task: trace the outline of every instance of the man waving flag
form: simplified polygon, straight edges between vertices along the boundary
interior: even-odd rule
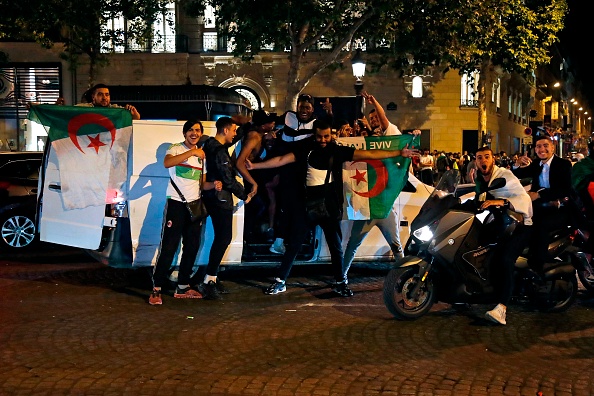
[[[75,209],[103,205],[124,198],[122,190],[127,177],[127,156],[132,130],[132,118],[130,112],[124,109],[106,108],[94,108],[48,105],[31,106],[29,119],[43,125],[47,131],[50,142],[57,155],[61,178],[61,195],[65,209]]]
[[[365,160],[349,162],[345,162],[343,166],[343,179],[347,219],[352,220],[381,219],[386,217],[391,209],[395,200],[407,181],[407,174],[412,159],[401,157],[394,157],[382,160]],[[363,150],[383,149],[388,150],[398,150],[404,148],[407,144],[409,148],[419,147],[419,136],[407,135],[358,137],[340,138],[336,140],[338,144],[354,147]]]

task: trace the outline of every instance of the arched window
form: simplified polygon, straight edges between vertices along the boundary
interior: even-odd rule
[[[423,81],[422,77],[418,76],[414,76],[412,80],[412,96],[415,98],[419,98],[423,96]]]
[[[244,86],[235,86],[231,88],[247,99],[251,106],[252,110],[261,110],[261,102],[259,97],[256,92],[252,89],[248,87]]]

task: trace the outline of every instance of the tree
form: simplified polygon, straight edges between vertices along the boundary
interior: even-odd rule
[[[565,0],[468,0],[462,1],[440,0],[373,0],[364,2],[352,0],[324,1],[295,1],[281,2],[270,0],[251,1],[237,0],[185,0],[183,4],[190,15],[202,15],[206,4],[215,9],[220,34],[229,38],[235,55],[249,61],[265,47],[288,51],[290,67],[287,79],[288,90],[286,108],[294,108],[298,93],[305,88],[313,76],[328,67],[340,67],[358,42],[365,46],[368,52],[376,54],[376,59],[367,60],[372,68],[391,67],[397,70],[408,68],[417,73],[428,66],[459,69],[462,73],[497,64],[506,72],[516,71],[526,75],[548,60],[548,49],[557,40],[556,33],[561,29],[566,7]],[[307,52],[313,48],[322,49],[316,52]],[[485,119],[479,128],[484,131]],[[482,98],[484,104],[485,97],[483,84]],[[256,8],[266,12],[255,12]]]
[[[99,1],[85,0],[30,0],[26,2],[11,2],[1,7],[3,11],[0,17],[0,38],[9,38],[15,40],[34,40],[48,48],[57,42],[63,43],[65,50],[63,57],[69,61],[72,68],[76,68],[81,56],[87,55],[90,65],[89,86],[93,85],[97,67],[106,66],[109,62],[109,54],[117,45],[123,45],[127,42],[134,42],[142,45],[154,38],[151,26],[152,21],[165,11],[168,0],[103,0]],[[127,22],[125,30],[114,26],[109,26],[108,22],[122,16]],[[2,4],[8,0],[0,0]]]
[[[531,76],[539,66],[548,64],[550,60],[550,48],[559,41],[559,34],[564,26],[564,20],[568,10],[566,0],[515,0],[474,2],[468,9],[468,17],[472,21],[465,30],[458,32],[461,38],[459,50],[448,55],[444,59],[450,67],[458,69],[460,74],[480,70],[478,85],[478,117],[479,133],[485,132],[487,128],[486,95],[486,76],[494,67],[502,73],[517,73],[530,82],[534,79]]]
[[[230,0],[186,0],[184,4],[188,13],[194,16],[202,15],[206,4],[215,9],[220,34],[228,37],[233,46],[233,53],[248,62],[264,48],[273,48],[279,51],[288,50],[290,67],[287,79],[288,90],[286,108],[294,108],[297,96],[317,73],[328,67],[341,67],[343,62],[349,57],[357,42],[387,55],[395,67],[407,64],[410,57],[432,63],[441,57],[433,50],[436,42],[440,42],[439,49],[446,48],[440,35],[436,33],[429,36],[417,35],[418,31],[434,32],[431,26],[446,26],[452,19],[443,19],[444,11],[436,8],[434,13],[425,13],[417,0],[376,0],[364,2],[352,0],[326,1],[294,1],[282,2],[270,0],[252,1]],[[449,12],[455,15],[460,4],[449,5]],[[316,52],[308,52],[312,49],[322,49]],[[256,8],[266,12],[255,12]],[[422,13],[424,19],[417,18]]]

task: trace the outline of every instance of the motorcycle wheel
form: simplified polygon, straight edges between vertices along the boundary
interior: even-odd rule
[[[594,272],[590,270],[592,269],[593,260],[591,260],[590,265],[588,269],[581,270],[577,270],[577,273],[580,281],[585,288],[590,292],[594,292]]]
[[[578,287],[577,279],[575,273],[570,275],[564,275],[558,278],[547,280],[544,285],[541,286],[538,298],[538,309],[542,312],[547,312],[552,313],[565,311],[571,307],[577,297]]]
[[[392,269],[388,274],[384,283],[384,302],[389,311],[398,319],[403,320],[414,320],[419,318],[429,312],[434,302],[435,296],[434,286],[430,279],[426,279],[424,283],[421,287],[417,296],[412,296],[411,294],[416,285],[420,282],[418,266],[411,266]]]

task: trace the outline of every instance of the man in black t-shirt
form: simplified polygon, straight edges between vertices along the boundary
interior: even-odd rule
[[[276,294],[286,291],[285,283],[299,249],[307,234],[307,226],[320,225],[324,233],[330,253],[336,283],[333,291],[344,297],[349,297],[353,295],[342,273],[343,252],[342,247],[342,236],[340,224],[343,197],[342,188],[342,164],[346,161],[354,161],[366,159],[382,159],[399,156],[409,157],[416,151],[406,148],[399,150],[357,150],[351,147],[337,145],[331,138],[331,129],[329,124],[317,119],[313,124],[314,136],[300,149],[266,161],[257,163],[246,162],[247,169],[262,169],[275,168],[288,164],[295,163],[298,176],[293,182],[305,184],[305,195],[307,199],[324,198],[329,209],[335,208],[336,212],[327,217],[318,218],[290,228],[290,243],[281,261],[281,265],[275,280],[269,287],[264,290],[264,294]],[[325,183],[330,163],[332,163],[328,184]],[[302,211],[296,215],[304,218],[308,217],[306,211]]]

